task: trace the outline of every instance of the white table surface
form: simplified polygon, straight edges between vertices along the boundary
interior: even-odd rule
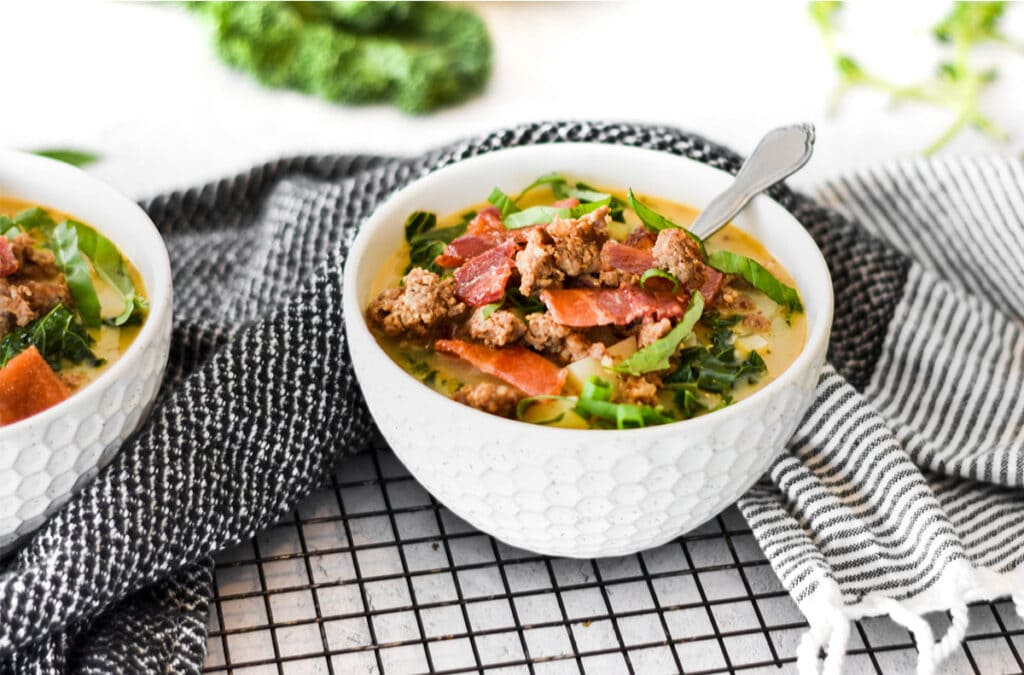
[[[177,5],[0,3],[4,54],[4,105],[0,120],[0,147],[25,148],[72,146],[99,152],[104,159],[88,170],[136,199],[213,179],[279,156],[302,153],[359,152],[409,154],[495,127],[542,119],[617,119],[675,124],[747,152],[765,130],[777,124],[810,119],[819,128],[815,158],[793,183],[809,188],[826,177],[864,165],[918,154],[948,123],[949,113],[912,105],[893,111],[883,95],[864,91],[848,97],[838,117],[827,117],[826,106],[836,80],[802,2],[732,2],[612,4],[479,4],[496,44],[492,82],[484,95],[458,107],[425,117],[410,117],[384,106],[344,108],[288,92],[269,91],[219,63],[210,50],[207,27]],[[849,46],[867,62],[897,77],[912,78],[932,68],[937,54],[927,30],[948,3],[865,3],[847,9]],[[1022,152],[1024,125],[1019,92],[1024,76],[1024,57],[991,51],[984,58],[999,59],[1001,79],[984,98],[985,109],[1013,135],[1010,144],[998,145],[974,132],[961,134],[946,153]],[[217,637],[224,629],[268,621],[259,612],[279,597],[248,610],[245,600],[227,600],[213,616],[208,669],[221,668],[230,642],[233,663],[265,657],[269,633],[258,631],[231,638]],[[277,578],[267,567],[264,581],[246,576],[251,566],[231,567],[232,559],[252,554],[235,549],[220,556],[218,591],[221,598],[266,593],[269,585],[309,584],[302,570],[288,572],[290,556],[284,548]],[[992,672],[1016,667],[1002,640],[972,644],[973,658]],[[788,598],[765,616],[768,622],[800,621]],[[301,509],[319,513],[341,497],[326,493],[311,496]],[[881,640],[905,640],[906,633],[885,620],[874,623]],[[290,663],[287,672],[325,672],[326,659]],[[891,651],[887,667],[911,668],[913,651]],[[1009,30],[1024,36],[1024,8],[1011,11]],[[260,536],[269,552],[278,553],[278,530]],[[874,671],[864,656],[851,659],[852,672]],[[944,671],[970,672],[961,654]],[[777,647],[790,652],[800,632],[796,630]],[[737,648],[756,661],[762,646]],[[286,672],[271,666],[245,672]],[[398,663],[397,672],[414,667],[412,661]],[[283,645],[296,638],[276,631]]]
[[[219,63],[210,49],[208,28],[178,5],[14,2],[0,5],[5,57],[4,90],[8,99],[0,116],[0,147],[78,146],[102,153],[104,161],[90,170],[134,198],[194,184],[285,154],[364,151],[409,154],[477,132],[530,120],[565,118],[618,119],[667,123],[695,130],[746,153],[768,127],[808,119],[818,124],[817,155],[794,182],[802,187],[856,166],[916,154],[946,127],[950,114],[913,104],[892,111],[884,95],[863,91],[849,97],[838,116],[828,119],[826,105],[835,77],[802,2],[719,2],[528,4],[478,4],[495,42],[494,73],[486,95],[432,116],[410,117],[385,106],[344,108],[293,93],[270,91]],[[891,76],[912,78],[933,69],[937,54],[927,28],[947,9],[947,2],[866,3],[846,8],[848,47]],[[1002,147],[972,131],[957,138],[949,153],[1020,152],[1024,144],[1024,118],[1019,93],[1024,76],[1024,57],[994,50],[984,56],[1000,62],[1000,80],[985,97],[984,106],[1014,137]],[[1024,7],[1010,11],[1008,28],[1024,37]]]

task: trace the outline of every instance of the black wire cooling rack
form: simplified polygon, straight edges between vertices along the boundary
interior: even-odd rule
[[[780,584],[738,512],[733,508],[670,544],[637,555],[586,561],[550,558],[515,549],[474,530],[429,496],[380,442],[374,451],[343,460],[329,485],[308,498],[288,520],[218,557],[205,671],[213,673],[465,673],[469,672],[576,673],[774,673],[795,671],[795,648],[807,623]],[[970,630],[961,650],[944,664],[943,673],[1024,673],[1024,624],[1008,601],[972,605]],[[856,622],[845,667],[849,673],[913,673],[917,656],[909,633],[886,619]],[[931,619],[938,635],[948,624],[948,617]]]

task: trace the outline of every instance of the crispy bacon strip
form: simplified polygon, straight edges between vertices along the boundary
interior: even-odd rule
[[[14,254],[12,246],[6,236],[0,236],[0,278],[6,277],[12,275],[18,271],[19,267],[19,262],[17,258]]]
[[[495,206],[489,206],[480,210],[467,226],[466,234],[484,237],[499,235],[503,238],[505,232],[506,232],[500,212]]]
[[[637,319],[649,317],[664,318],[675,318],[683,314],[686,305],[671,295],[650,293],[631,286],[616,288],[549,289],[541,292],[540,298],[555,321],[566,326],[583,328],[604,325],[626,325]]]
[[[456,283],[456,296],[471,306],[480,306],[495,302],[502,297],[514,266],[513,257],[517,248],[513,241],[505,241],[481,254],[474,257],[453,272]]]
[[[70,396],[70,391],[48,364],[35,346],[31,346],[8,362],[0,371],[0,426],[11,424],[36,414],[61,402]]]
[[[657,238],[656,234],[647,230],[642,226],[630,232],[623,243],[624,245],[644,250],[648,250],[652,249]]]
[[[458,356],[482,371],[498,378],[516,387],[530,396],[556,395],[561,392],[565,382],[567,372],[542,356],[524,347],[516,346],[493,349],[481,344],[457,340],[436,340],[434,346],[437,351]]]
[[[497,242],[492,238],[466,234],[455,239],[445,248],[444,252],[435,259],[435,263],[444,268],[452,268],[457,267],[476,256],[486,252],[496,246]]]
[[[698,290],[699,290],[704,299],[706,306],[710,304],[720,289],[725,277],[723,273],[709,266],[703,266],[704,282]]]
[[[601,250],[601,260],[604,266],[615,269],[633,273],[642,273],[655,266],[653,255],[650,251],[622,244],[613,240],[609,240],[604,243]]]

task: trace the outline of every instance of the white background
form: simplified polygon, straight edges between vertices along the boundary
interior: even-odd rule
[[[178,5],[18,2],[0,2],[0,65],[3,99],[0,105],[0,146],[24,149],[71,146],[98,152],[104,159],[88,170],[135,198],[211,180],[279,156],[300,153],[361,152],[408,154],[493,128],[527,121],[571,118],[646,121],[679,125],[747,152],[766,129],[782,123],[811,120],[819,127],[816,156],[793,182],[806,188],[834,174],[880,161],[916,155],[949,124],[950,113],[913,105],[892,110],[884,95],[863,91],[847,98],[837,117],[825,115],[836,77],[802,1],[543,4],[478,4],[495,42],[494,72],[486,94],[465,104],[425,117],[410,117],[385,106],[344,108],[289,92],[270,91],[219,63],[210,48],[208,27]],[[845,45],[867,65],[895,79],[912,80],[930,72],[940,56],[927,30],[948,8],[948,2],[889,2],[860,2],[846,9]],[[972,132],[962,134],[946,153],[1020,153],[1024,145],[1024,54],[992,49],[981,56],[985,62],[999,62],[1001,77],[983,100],[983,107],[1014,136],[1010,144],[998,145]],[[252,633],[249,648],[232,643],[232,659],[266,658],[267,632]],[[998,652],[971,645],[983,670],[999,668]],[[1024,40],[1024,5],[1012,9],[1008,29]],[[252,621],[263,610],[229,612],[225,603],[225,621],[233,625]],[[224,662],[220,637],[212,639],[206,664],[214,668]],[[903,658],[892,672],[910,669],[914,653],[904,650],[880,658]],[[221,571],[217,577],[221,595],[242,589]],[[908,638],[886,621],[877,628],[887,640]],[[959,653],[948,670],[968,669]],[[862,669],[851,656],[850,671]]]
[[[0,30],[3,37],[3,104],[0,108],[0,147],[31,148],[71,145],[99,152],[105,159],[89,170],[135,198],[216,178],[284,154],[356,151],[409,154],[480,131],[525,121],[563,118],[616,119],[667,123],[694,130],[746,153],[769,126],[810,119],[818,125],[817,155],[795,182],[804,187],[839,172],[878,161],[917,154],[946,127],[951,114],[914,104],[892,109],[884,95],[865,91],[848,97],[834,118],[825,113],[836,79],[802,1],[663,3],[479,4],[495,43],[494,73],[486,94],[463,105],[423,117],[410,117],[383,105],[348,109],[289,92],[270,91],[217,62],[210,47],[208,27],[178,5],[21,2],[0,5]],[[854,54],[889,77],[909,80],[931,71],[939,55],[927,29],[949,8],[946,2],[871,2],[846,7],[844,42]],[[1014,137],[1008,145],[998,145],[970,130],[957,139],[947,153],[1020,152],[1024,141],[1024,54],[995,49],[982,54],[982,60],[1000,63],[1000,77],[982,104]],[[1011,8],[1008,29],[1024,40],[1024,8]]]

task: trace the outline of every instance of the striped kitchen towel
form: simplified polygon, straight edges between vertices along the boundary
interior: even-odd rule
[[[679,154],[734,173],[742,163],[736,153],[674,128],[611,123],[557,122],[517,126],[411,158],[351,156],[293,158],[265,165],[238,177],[153,199],[144,205],[165,237],[172,260],[176,298],[173,344],[167,376],[152,415],[105,469],[0,566],[0,672],[200,672],[205,649],[213,553],[274,524],[322,481],[342,454],[363,449],[372,427],[348,359],[341,305],[342,266],[357,228],[384,198],[410,181],[460,159],[520,144],[587,141],[630,145]],[[817,670],[820,647],[827,649],[826,671],[840,671],[851,619],[887,613],[915,633],[923,673],[932,671],[965,633],[968,601],[1013,594],[1019,612],[1024,603],[1024,394],[1024,166],[1012,158],[902,163],[826,185],[816,202],[779,185],[770,194],[807,226],[828,260],[837,296],[829,364],[819,384],[817,401],[767,477],[739,504],[775,569],[811,621],[798,658],[803,673]],[[937,642],[922,613],[949,610],[953,627]]]
[[[846,225],[879,250],[834,239],[832,224],[815,233],[832,264],[838,303],[832,360],[819,385],[817,400],[787,448],[762,482],[740,500],[740,507],[775,570],[812,624],[798,653],[801,674],[816,672],[819,647],[828,646],[824,672],[840,673],[851,619],[885,614],[912,631],[919,653],[919,673],[932,673],[940,661],[958,647],[967,627],[967,602],[1012,596],[1018,613],[1024,614],[1024,165],[1009,158],[904,161],[830,182],[819,191],[819,201],[847,219]],[[938,642],[923,613],[948,610],[952,623]],[[821,210],[805,203],[796,213],[814,231]],[[853,359],[843,354],[866,341],[877,343]],[[856,280],[847,276],[860,264],[870,271]]]

